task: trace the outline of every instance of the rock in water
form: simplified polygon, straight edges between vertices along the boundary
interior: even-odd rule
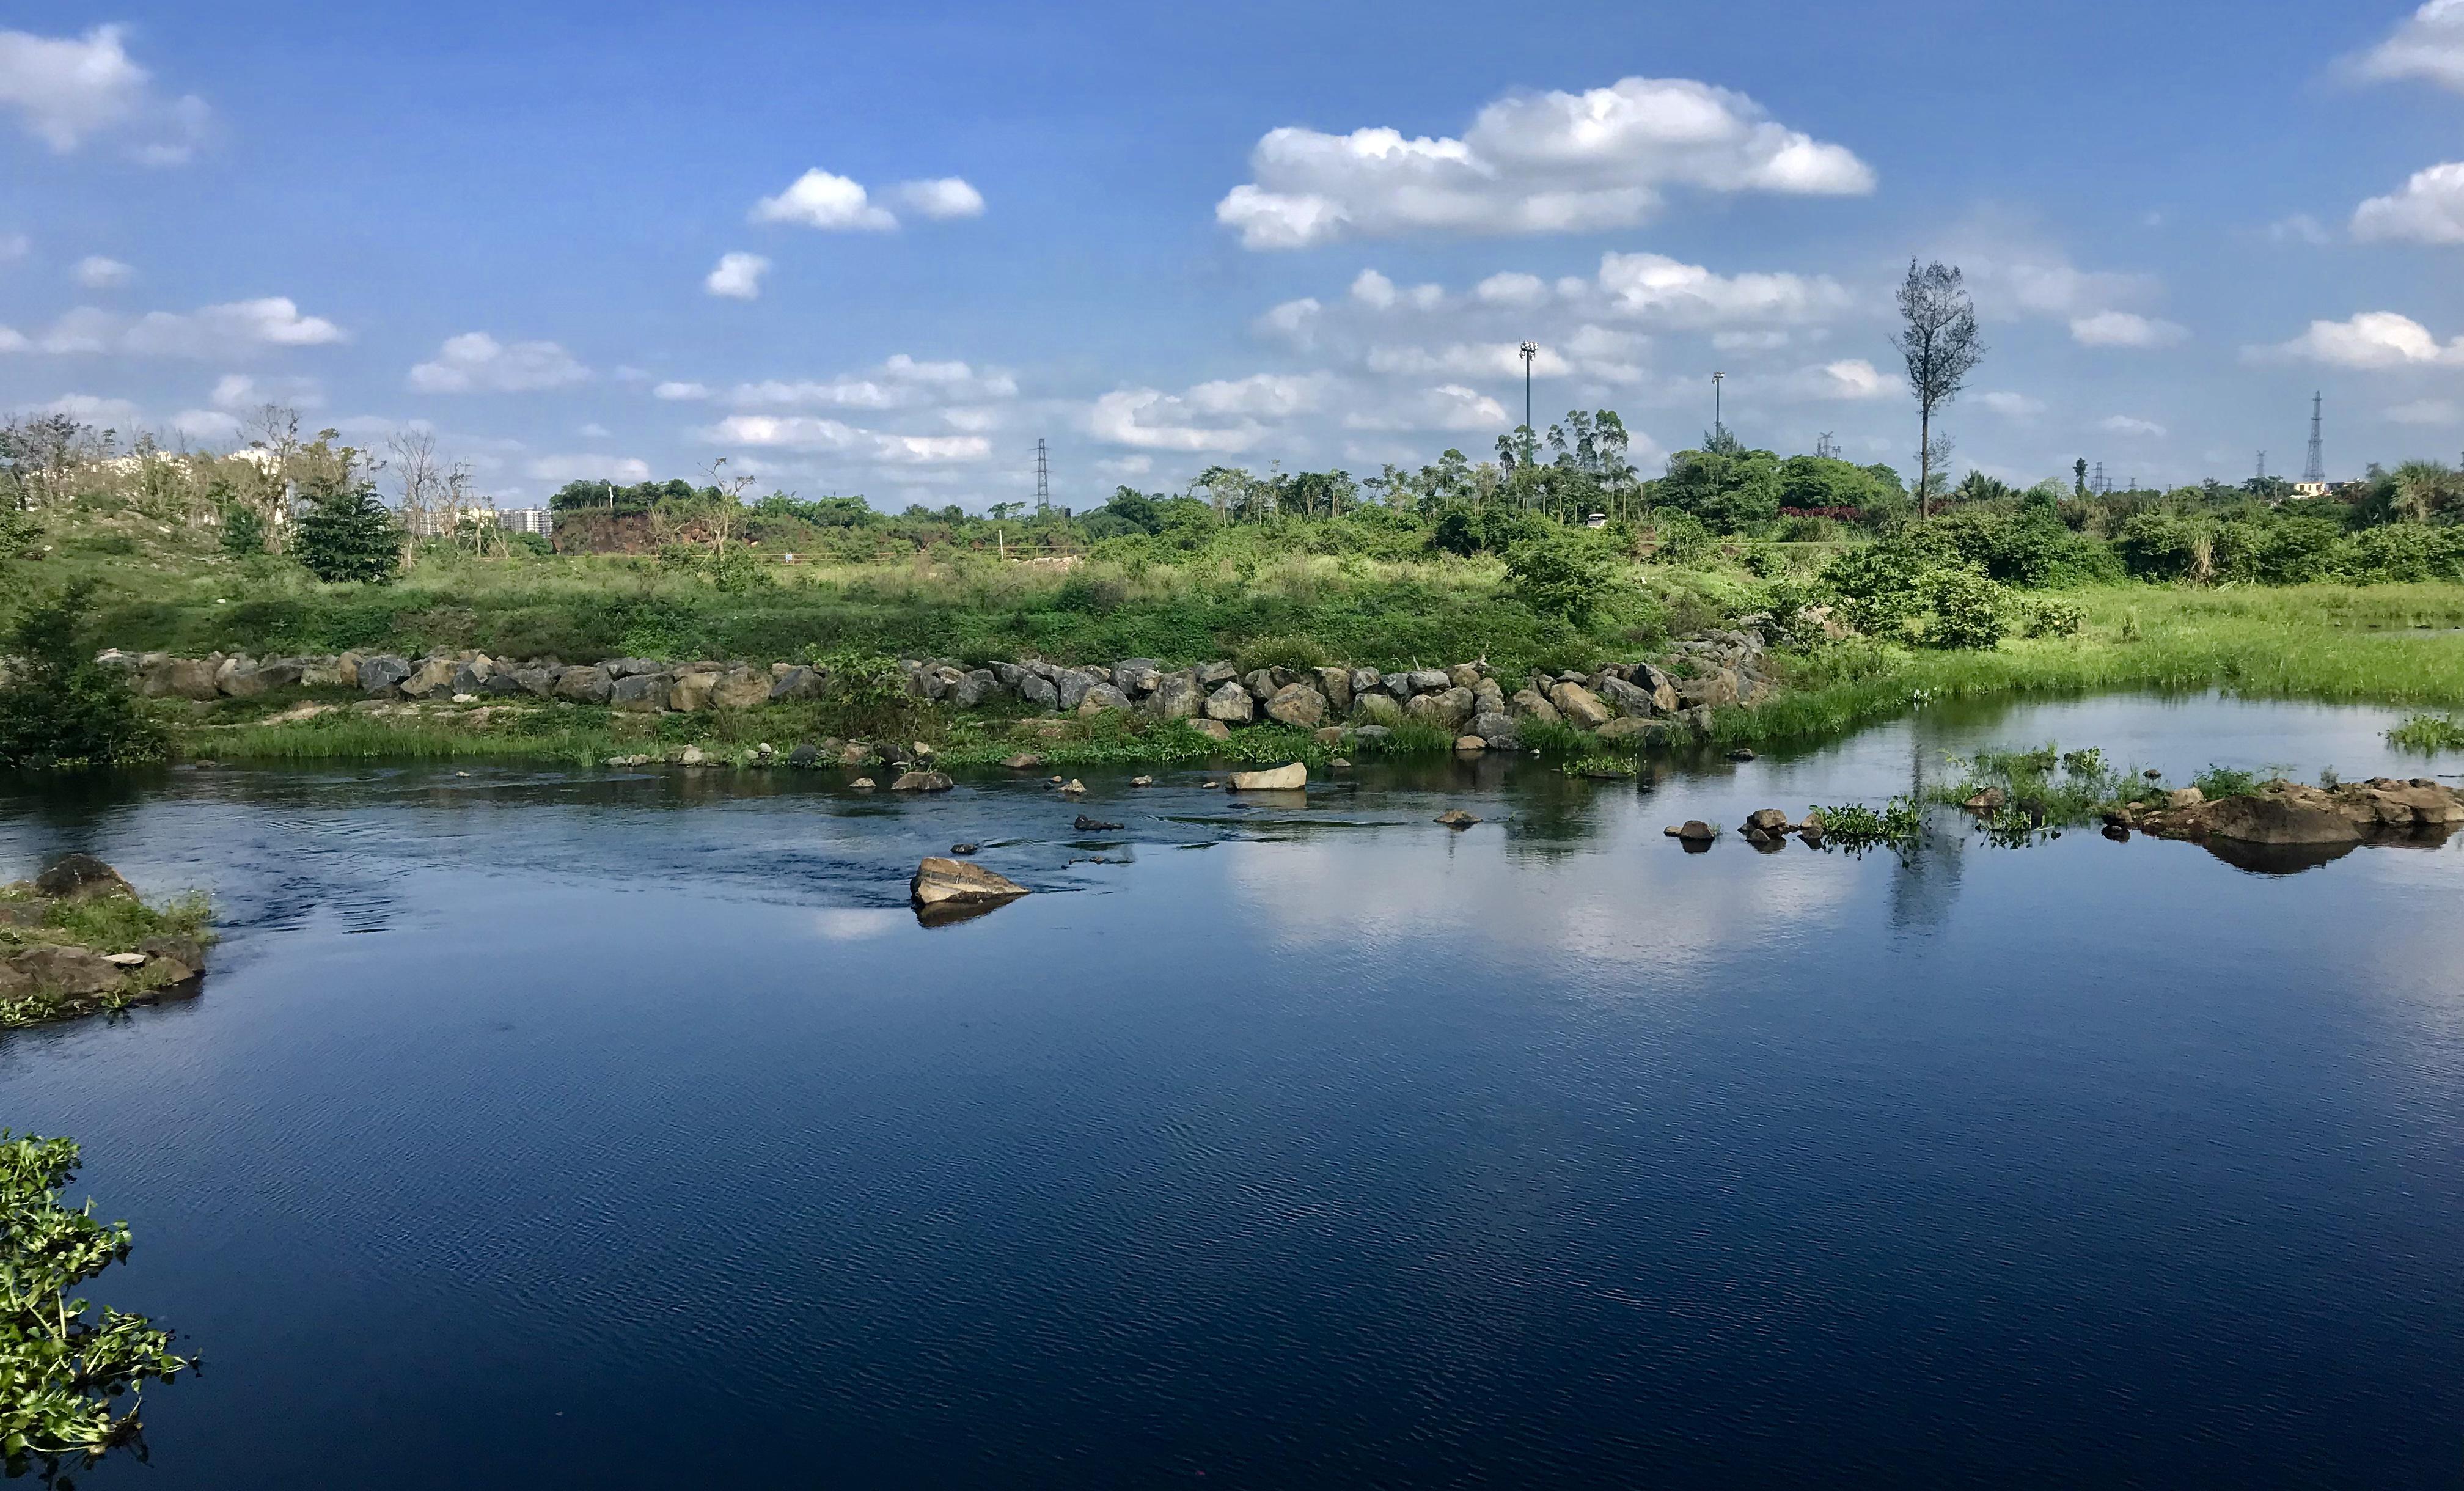
[[[1081,780],[1073,778],[1060,787],[1059,791],[1065,795],[1083,795],[1087,790]]]
[[[1435,822],[1457,830],[1464,829],[1482,821],[1478,818],[1459,809],[1450,809],[1438,817]]]
[[[1235,791],[1301,790],[1307,786],[1307,769],[1305,763],[1295,762],[1268,770],[1232,773],[1229,779]]]
[[[1705,821],[1688,821],[1678,829],[1677,836],[1683,841],[1707,844],[1717,838],[1717,831]]]
[[[1074,821],[1074,828],[1081,832],[1090,832],[1119,830],[1124,826],[1117,822],[1104,822],[1081,813]]]
[[[979,851],[979,844],[973,843],[959,843],[952,844],[950,853],[955,856],[970,856]]]
[[[34,879],[34,889],[41,895],[56,899],[83,900],[113,896],[135,896],[135,891],[118,872],[99,859],[81,853],[71,853],[56,860]]]
[[[1001,903],[1031,892],[1028,888],[985,868],[948,858],[926,857],[911,881],[911,896],[915,907],[928,908],[953,904],[969,905]]]
[[[1155,779],[1150,776],[1141,775],[1131,778],[1131,786],[1140,788],[1152,786]]]
[[[891,790],[895,792],[943,792],[952,790],[955,782],[947,774],[932,770],[906,772],[893,780]]]
[[[1006,768],[1014,770],[1032,770],[1040,768],[1045,764],[1044,756],[1031,753],[1023,753],[1006,758],[1001,764]]]
[[[1766,808],[1750,814],[1743,826],[1748,830],[1770,834],[1778,834],[1790,831],[1793,826],[1786,813],[1782,810]]]

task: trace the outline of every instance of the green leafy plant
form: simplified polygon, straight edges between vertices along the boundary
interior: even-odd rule
[[[223,510],[220,541],[223,552],[233,558],[248,558],[265,553],[266,526],[260,515],[252,507],[233,504]]]
[[[363,483],[315,499],[298,520],[291,547],[292,556],[314,576],[328,582],[360,581],[382,583],[392,581],[400,565],[401,532],[392,515],[378,498],[372,485]]]
[[[126,1224],[98,1222],[90,1202],[72,1210],[60,1198],[79,1164],[79,1148],[70,1139],[18,1136],[0,1129],[0,1458],[11,1477],[39,1472],[55,1480],[63,1468],[96,1461],[113,1449],[139,1442],[143,1388],[148,1380],[168,1380],[194,1364],[171,1350],[172,1334],[142,1317],[104,1307],[99,1316],[72,1290],[129,1255],[132,1239]]]
[[[1519,543],[1507,554],[1507,581],[1511,593],[1540,614],[1561,618],[1578,626],[1588,625],[1608,581],[1608,565],[1595,547],[1570,536],[1560,536]]]
[[[2387,731],[2386,737],[2389,744],[2401,749],[2428,754],[2449,751],[2464,751],[2464,720],[2453,714],[2419,713],[2412,716]]]
[[[1859,852],[1875,847],[1887,847],[1903,852],[1914,847],[1923,836],[1925,818],[1924,808],[1912,795],[1895,796],[1879,811],[1862,803],[1815,807],[1812,813],[1820,820],[1822,847]]]
[[[161,758],[167,752],[166,735],[137,700],[121,674],[95,662],[82,641],[93,596],[93,582],[79,581],[24,608],[8,634],[5,650],[16,659],[0,690],[0,768],[35,769],[64,766],[123,764]]]
[[[1924,635],[1927,646],[1950,649],[1991,649],[1998,646],[2008,627],[2007,593],[2002,586],[1979,572],[1963,567],[1947,567],[1931,572],[1923,590],[1934,615]]]
[[[2192,784],[2210,800],[2253,795],[2265,780],[2257,773],[2211,764],[2193,778]]]

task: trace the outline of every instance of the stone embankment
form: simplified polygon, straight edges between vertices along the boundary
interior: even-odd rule
[[[920,699],[960,710],[999,706],[1045,714],[1089,717],[1119,711],[1185,721],[1221,740],[1236,727],[1269,721],[1313,730],[1343,728],[1371,738],[1408,722],[1442,731],[1468,750],[1519,750],[1529,722],[1562,723],[1612,742],[1651,743],[1683,726],[1705,727],[1718,706],[1757,703],[1773,691],[1761,634],[1734,630],[1679,642],[1660,662],[1611,663],[1588,671],[1507,676],[1485,662],[1394,671],[1338,666],[1242,669],[1226,660],[1176,669],[1151,658],[1075,667],[1036,660],[978,666],[935,659],[900,660],[909,691]],[[569,665],[552,657],[503,660],[473,651],[418,657],[363,653],[260,658],[222,653],[196,659],[113,649],[101,661],[129,669],[141,693],[155,697],[249,699],[291,689],[356,690],[371,699],[456,702],[552,700],[648,713],[732,711],[829,696],[832,681],[827,668],[799,663],[663,662],[638,657]]]

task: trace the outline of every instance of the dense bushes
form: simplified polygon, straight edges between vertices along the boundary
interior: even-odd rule
[[[11,628],[4,647],[11,660],[6,684],[0,684],[0,769],[37,769],[56,766],[122,764],[161,758],[167,747],[163,729],[144,713],[122,675],[93,661],[84,637],[84,622],[91,599],[91,586],[80,581],[51,599],[29,603]]]
[[[385,581],[392,579],[400,563],[401,532],[391,512],[378,498],[372,485],[363,483],[315,498],[298,520],[290,550],[299,563],[322,581]]]

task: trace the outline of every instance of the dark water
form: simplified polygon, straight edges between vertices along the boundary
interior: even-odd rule
[[[2254,875],[2189,846],[2074,835],[2023,852],[1948,839],[1915,858],[1678,849],[1662,823],[1887,796],[1975,745],[2098,744],[2127,764],[2424,770],[2387,752],[2379,712],[2119,699],[1920,717],[1818,753],[1636,784],[1573,782],[1498,764],[1361,772],[1291,806],[1235,811],[1178,770],[1146,792],[1098,778],[1085,810],[1129,826],[1089,838],[1035,784],[976,782],[938,801],[852,798],[810,778],[433,770],[177,774],[136,793],[0,799],[5,866],[93,847],[150,887],[209,887],[230,936],[202,998],[124,1020],[0,1039],[0,1124],[82,1139],[88,1190],[140,1239],[97,1296],[160,1315],[206,1351],[209,1371],[148,1395],[153,1464],[105,1466],[99,1487],[806,1485],[2456,1485],[2464,1472],[2464,849],[2367,849],[2296,876]],[[914,858],[963,838],[1042,893],[965,925],[925,932],[900,903]],[[1489,820],[1459,837],[1428,821],[1450,805]]]

